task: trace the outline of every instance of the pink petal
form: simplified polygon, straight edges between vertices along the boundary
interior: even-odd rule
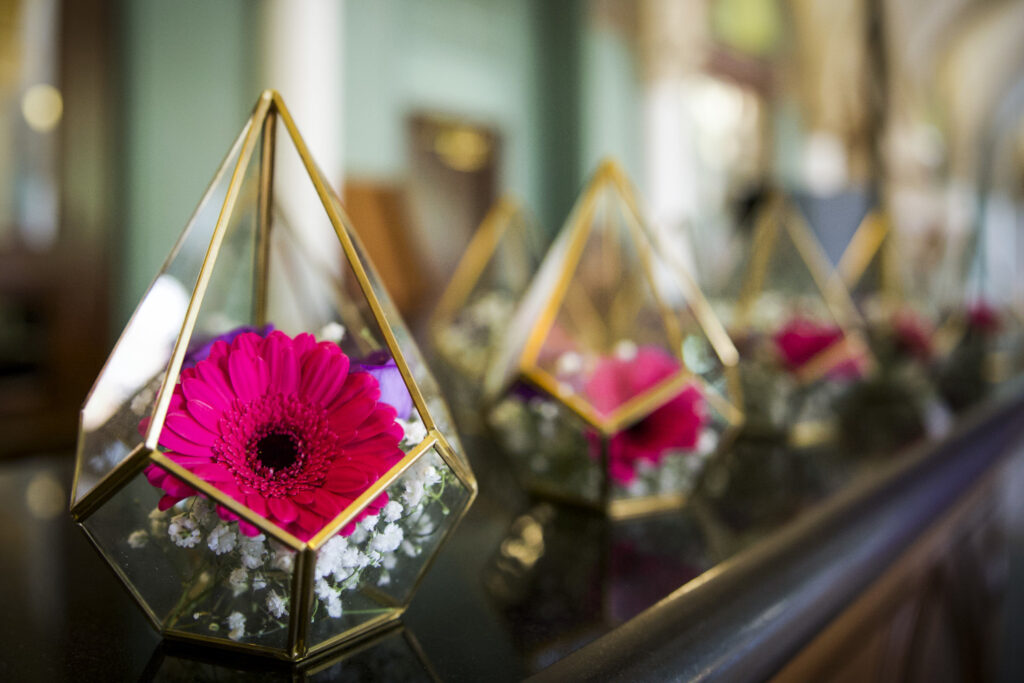
[[[220,464],[213,464],[207,463],[190,468],[194,474],[205,481],[214,484],[231,481],[234,479],[234,475],[226,468]]]
[[[303,362],[299,393],[305,400],[311,403],[325,406],[331,403],[344,384],[348,374],[349,360],[337,347],[331,344],[322,344],[308,354]]]
[[[245,504],[254,512],[264,517],[268,517],[268,511],[266,499],[261,494],[245,494]]]
[[[164,495],[158,502],[158,509],[161,511],[165,511],[169,509],[182,500],[184,498],[180,498],[169,495]]]
[[[344,404],[328,415],[328,422],[334,434],[341,435],[353,431],[359,427],[373,411],[377,405],[376,401],[365,395],[356,398]]]
[[[181,384],[184,396],[189,400],[201,401],[222,412],[230,408],[230,399],[225,398],[222,393],[209,385],[201,379],[195,378],[184,378]]]
[[[165,420],[165,431],[167,427],[183,438],[202,446],[212,446],[217,440],[217,435],[204,428],[189,414],[185,412],[169,412]]]
[[[166,475],[166,472],[160,468],[154,465],[149,465],[144,470],[144,474],[151,485],[155,487],[160,487],[161,484]]]
[[[300,361],[310,352],[317,347],[317,343],[312,335],[307,333],[301,333],[292,339],[292,345],[295,351],[297,357]]]
[[[260,530],[256,527],[243,520],[239,520],[238,525],[240,532],[244,535],[248,537],[254,537],[260,535]]]
[[[195,495],[197,491],[172,476],[167,476],[162,483],[161,486],[168,495],[175,496],[181,499]]]
[[[230,346],[232,352],[242,351],[246,356],[253,357],[259,356],[262,348],[263,338],[259,335],[253,332],[244,332],[234,338]]]
[[[306,532],[310,537],[324,527],[328,520],[318,515],[311,511],[300,507],[297,522],[297,526]],[[304,534],[297,534],[301,539]]]
[[[299,385],[299,371],[297,359],[290,341],[286,335],[275,331],[267,339],[264,345],[264,353],[269,367],[270,383],[276,393],[288,395],[296,393]]]
[[[228,361],[229,373],[232,386],[237,397],[244,401],[251,401],[263,395],[267,381],[266,377],[260,377],[260,367],[255,363],[255,359],[239,352],[229,354]],[[261,362],[262,372],[266,371],[265,366]]]
[[[181,394],[177,386],[176,386],[169,402],[168,412],[178,412],[183,410],[185,406],[185,399]]]
[[[182,454],[200,457],[211,458],[211,453],[209,448],[185,439],[179,436],[172,430],[164,429],[159,438],[159,444],[165,448]]]
[[[226,405],[230,406],[233,402],[235,397],[235,393],[228,382],[226,377],[220,367],[210,359],[198,363],[195,367],[198,375],[206,384],[210,390],[215,392],[219,395]]]
[[[214,364],[219,365],[219,362],[227,356],[230,348],[227,342],[221,339],[214,341],[214,342],[210,348],[209,354],[205,360],[209,361]]]
[[[269,510],[273,518],[282,523],[288,523],[294,521],[298,515],[298,508],[289,499],[275,498],[269,498],[267,502]]]
[[[375,401],[379,399],[380,394],[378,385],[376,379],[370,374],[366,372],[352,372],[347,377],[346,383],[334,400],[327,408],[329,412],[338,409],[343,403],[347,402],[359,394],[364,393],[369,394],[371,399]]]
[[[355,439],[360,440],[385,432],[390,426],[395,424],[396,412],[392,406],[385,404],[378,404],[370,415],[363,423],[358,426]]]
[[[220,518],[226,521],[234,521],[240,518],[237,515],[227,508],[219,505],[217,507],[217,512]]]
[[[358,493],[367,488],[372,481],[364,473],[350,467],[338,468],[328,474],[323,485],[325,489],[339,493]]]
[[[374,512],[374,513],[380,511],[389,501],[389,497],[386,491],[382,492],[370,502],[364,510]]]
[[[329,520],[334,518],[350,504],[355,499],[353,497],[338,495],[326,490],[321,489],[317,491],[310,506],[311,509],[324,519]]]
[[[292,500],[301,506],[310,505],[313,501],[315,496],[312,491],[298,491],[292,495]]]
[[[214,433],[219,433],[219,421],[224,412],[205,401],[196,399],[187,401],[186,408],[189,414],[200,424],[205,428]]]
[[[398,441],[389,435],[383,435],[357,442],[348,443],[344,445],[343,450],[344,456],[348,458],[367,457],[390,455],[396,452],[400,457],[402,452],[398,447]]]

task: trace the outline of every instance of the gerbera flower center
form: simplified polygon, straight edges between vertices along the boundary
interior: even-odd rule
[[[265,467],[272,470],[279,470],[284,469],[294,464],[298,458],[299,452],[294,436],[286,433],[270,433],[259,439],[256,444],[256,453],[258,461]]]

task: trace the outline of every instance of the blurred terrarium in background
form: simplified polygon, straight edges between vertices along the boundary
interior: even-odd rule
[[[753,235],[736,275],[736,290],[715,303],[744,361],[740,364],[748,432],[802,441],[824,437],[832,418],[831,400],[874,369],[874,360],[863,335],[863,324],[849,295],[834,273],[821,247],[797,207],[778,194],[768,196],[756,216]]]
[[[399,618],[435,552],[473,500],[477,487],[436,385],[279,95],[268,90],[262,96],[163,268],[134,314],[83,407],[71,513],[163,635],[298,660],[383,627]]]
[[[540,230],[531,214],[515,198],[503,197],[488,213],[471,239],[438,303],[430,322],[430,335],[435,353],[442,360],[446,378],[450,377],[455,396],[453,403],[463,429],[467,426],[477,428],[483,382],[493,355],[508,333],[515,309],[535,274],[542,254]]]
[[[877,207],[866,214],[844,250],[837,266],[837,275],[849,290],[866,323],[866,334],[877,364],[877,371],[847,394],[837,406],[845,444],[850,451],[861,454],[895,450],[927,432],[937,435],[949,426],[948,410],[935,390],[934,375],[946,356],[951,327],[948,319],[942,325],[938,310],[909,296],[907,271],[910,263],[901,258],[900,246],[890,214]]]
[[[602,509],[613,515],[639,514],[681,504],[706,459],[717,447],[723,434],[743,419],[734,397],[736,352],[695,285],[665,259],[641,215],[631,186],[615,162],[606,161],[597,169],[549,251],[521,303],[487,379],[488,420],[530,490]]]

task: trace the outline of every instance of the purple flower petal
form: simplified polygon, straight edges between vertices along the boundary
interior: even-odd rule
[[[413,409],[412,399],[404,380],[393,358],[384,349],[372,353],[359,363],[359,369],[368,373],[377,380],[381,394],[379,401],[392,406],[400,419],[408,419]]]

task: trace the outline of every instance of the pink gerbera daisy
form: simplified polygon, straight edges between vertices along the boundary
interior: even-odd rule
[[[609,438],[609,474],[617,483],[628,484],[634,480],[637,462],[642,460],[656,465],[672,450],[695,450],[700,433],[709,420],[703,396],[695,385],[690,385],[644,418]],[[679,372],[682,366],[673,356],[655,347],[641,347],[632,358],[607,357],[600,361],[586,386],[586,392],[591,402],[600,413],[608,415],[625,403]],[[593,447],[599,447],[600,439],[595,432],[588,435]]]
[[[404,434],[393,407],[381,402],[378,382],[372,374],[350,367],[350,360],[336,345],[302,334],[292,338],[277,330],[264,337],[247,331],[229,342],[216,341],[207,358],[183,370],[175,387],[159,442],[172,460],[303,541],[308,540],[346,508],[404,455],[397,445]],[[149,483],[166,491],[158,506],[164,510],[197,492],[153,464],[145,470]],[[389,500],[384,492],[361,512],[360,519],[379,510]],[[257,528],[239,519],[239,529],[250,537],[260,533]],[[217,508],[222,519],[238,519],[229,509]],[[350,524],[341,533],[350,534],[355,524]]]

